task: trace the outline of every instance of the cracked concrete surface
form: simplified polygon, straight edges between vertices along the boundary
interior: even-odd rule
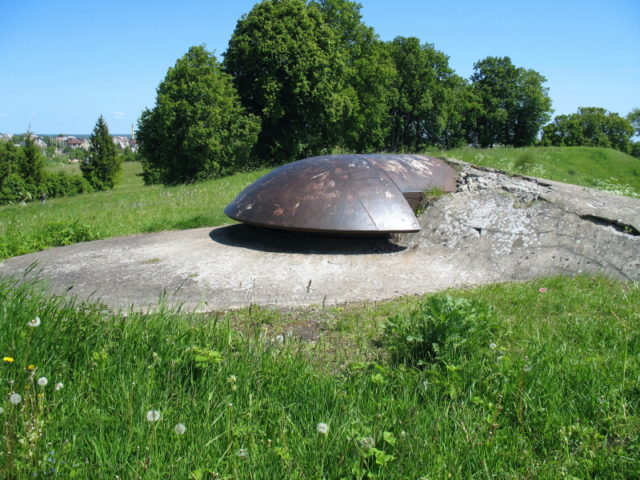
[[[0,275],[24,275],[46,281],[55,292],[100,300],[113,309],[152,309],[162,296],[167,302],[201,310],[218,310],[257,304],[292,306],[386,299],[407,294],[418,294],[450,288],[506,281],[520,281],[557,274],[599,273],[622,280],[640,281],[640,200],[567,184],[528,177],[510,176],[492,169],[478,168],[450,159],[459,171],[458,192],[443,196],[427,208],[419,218],[422,231],[393,238],[339,238],[259,229],[242,224],[108,239],[52,249],[6,260],[0,264]]]

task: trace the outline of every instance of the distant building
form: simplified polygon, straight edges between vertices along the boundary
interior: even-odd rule
[[[83,143],[83,142],[79,140],[74,137],[68,137],[67,141],[66,142],[67,146],[73,149],[81,148]]]

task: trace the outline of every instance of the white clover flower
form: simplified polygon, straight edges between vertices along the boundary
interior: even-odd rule
[[[19,404],[22,400],[22,398],[20,394],[16,393],[12,393],[9,398],[10,403],[14,405],[15,405]]]
[[[29,321],[27,325],[30,327],[36,327],[40,326],[41,322],[41,320],[37,315],[35,318],[30,321]]]
[[[150,422],[156,422],[160,420],[160,412],[156,410],[151,410],[146,413],[146,419]]]
[[[179,435],[183,435],[186,431],[186,427],[184,424],[180,423],[179,423],[175,425],[174,429],[175,433]]]
[[[39,386],[44,387],[48,384],[48,380],[45,376],[38,378],[37,383]]]
[[[493,342],[489,344],[489,347],[491,350],[495,350],[497,347],[496,343]]]
[[[316,429],[318,433],[326,435],[328,432],[329,428],[327,424],[322,422],[317,424]]]
[[[54,388],[55,388],[56,391],[58,391],[62,389],[63,387],[64,389],[64,384],[61,382],[57,382],[59,383],[56,383]]]

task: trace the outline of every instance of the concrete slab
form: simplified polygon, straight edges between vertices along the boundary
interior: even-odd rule
[[[290,306],[317,304],[331,305],[354,301],[386,299],[407,294],[418,294],[450,288],[506,281],[520,281],[556,274],[600,273],[622,280],[640,281],[640,200],[622,197],[605,192],[528,177],[515,177],[490,169],[481,169],[451,160],[461,174],[456,192],[437,199],[419,218],[422,231],[393,238],[338,238],[262,229],[244,225],[194,229],[115,238],[52,249],[0,262],[0,276],[21,275],[46,281],[54,292],[99,300],[114,310],[154,308],[161,297],[168,303],[204,311],[230,309],[252,304]]]

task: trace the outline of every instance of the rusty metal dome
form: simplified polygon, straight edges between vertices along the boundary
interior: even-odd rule
[[[355,154],[351,155],[333,155],[313,157],[287,164],[272,171],[244,189],[223,211],[233,219],[250,224],[279,229],[313,232],[354,234],[377,234],[420,231],[419,225],[413,211],[417,206],[424,191],[436,188],[450,193],[456,189],[456,171],[446,163],[438,159],[421,155],[370,155]]]

